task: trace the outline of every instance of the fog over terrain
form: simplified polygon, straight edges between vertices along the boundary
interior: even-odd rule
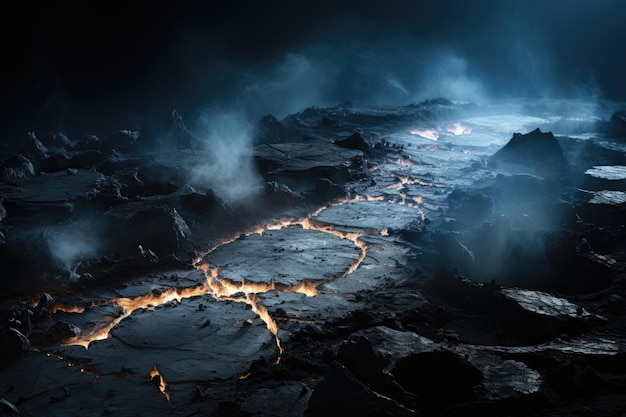
[[[362,104],[404,104],[439,96],[457,100],[482,101],[502,97],[598,97],[622,100],[626,95],[623,25],[626,3],[616,0],[593,2],[583,0],[506,2],[491,0],[472,2],[452,0],[437,2],[413,1],[358,1],[324,2],[230,2],[218,5],[202,1],[173,5],[166,2],[136,2],[90,6],[20,5],[2,16],[3,46],[1,133],[5,139],[28,130],[101,133],[120,128],[139,128],[158,122],[174,107],[189,120],[200,120],[205,109],[226,106],[252,120],[270,112],[278,117],[312,106],[334,105],[349,99]]]

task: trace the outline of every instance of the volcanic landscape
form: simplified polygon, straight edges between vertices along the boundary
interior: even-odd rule
[[[21,138],[22,147],[3,157],[0,256],[5,274],[1,315],[0,415],[43,416],[221,416],[307,416],[330,415],[394,416],[497,415],[622,415],[626,410],[624,237],[626,170],[626,115],[617,103],[568,100],[505,101],[484,105],[435,99],[405,106],[358,106],[350,102],[327,108],[312,107],[280,119],[267,115],[245,130],[252,146],[224,161],[188,127],[176,109],[164,116],[161,130],[119,130],[102,137],[30,133]],[[225,177],[224,163],[237,165],[232,177]]]

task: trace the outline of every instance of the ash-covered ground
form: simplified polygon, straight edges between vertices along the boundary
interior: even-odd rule
[[[626,413],[624,237],[626,189],[626,116],[618,104],[559,100],[478,105],[437,99],[406,106],[360,107],[348,102],[329,108],[310,108],[282,119],[268,116],[243,129],[229,116],[213,119],[207,140],[186,127],[182,116],[173,110],[160,129],[138,131],[118,130],[104,137],[31,132],[2,157],[0,224],[2,276],[0,415],[45,416],[205,416],[425,415],[611,416]]]

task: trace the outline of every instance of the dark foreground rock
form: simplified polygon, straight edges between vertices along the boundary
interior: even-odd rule
[[[515,133],[508,143],[489,158],[489,163],[494,164],[499,162],[510,163],[523,166],[528,169],[543,173],[550,173],[553,175],[562,175],[567,174],[568,166],[559,143],[551,132],[543,132],[538,128],[527,134]]]

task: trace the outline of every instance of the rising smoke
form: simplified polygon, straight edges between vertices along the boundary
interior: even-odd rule
[[[49,227],[43,231],[42,237],[47,246],[54,265],[57,269],[66,273],[68,278],[75,279],[79,277],[76,272],[82,261],[94,256],[100,247],[100,237],[96,232],[95,227],[88,222],[82,222],[78,221],[70,224],[54,226]]]
[[[228,203],[236,203],[259,192],[262,185],[261,179],[254,168],[251,131],[252,125],[243,112],[233,109],[228,110],[205,110],[200,125],[199,135],[205,148],[206,161],[190,167],[190,182],[192,186],[205,192],[211,189],[219,198]]]

